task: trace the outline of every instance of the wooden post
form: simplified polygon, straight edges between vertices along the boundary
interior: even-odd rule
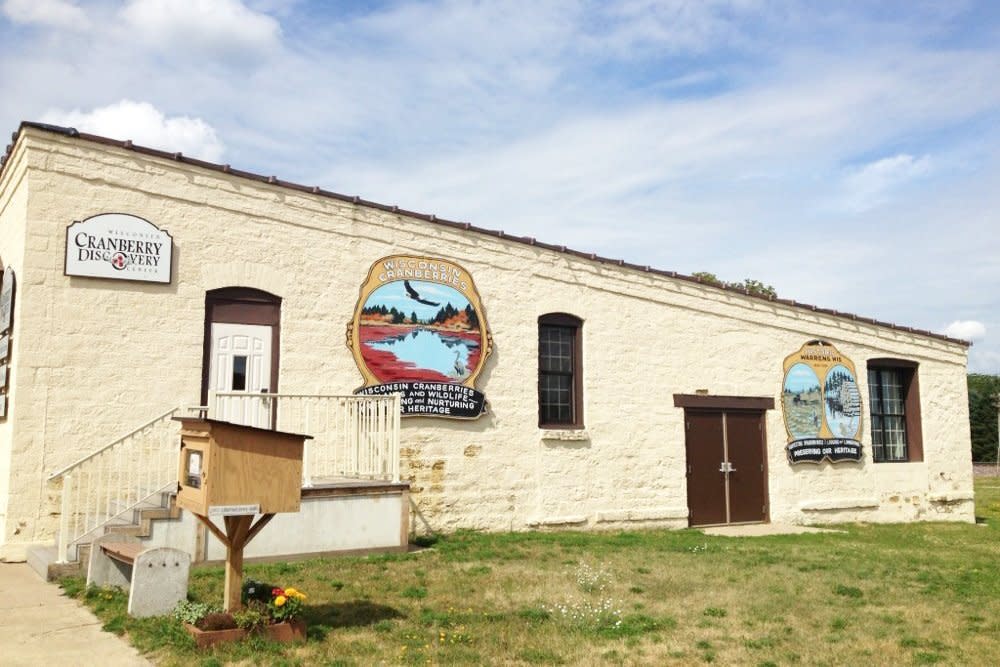
[[[226,546],[224,605],[225,612],[233,612],[242,608],[241,600],[243,573],[244,548],[273,517],[273,513],[263,514],[256,524],[252,525],[253,515],[224,516],[225,534],[206,516],[198,514],[194,515]]]

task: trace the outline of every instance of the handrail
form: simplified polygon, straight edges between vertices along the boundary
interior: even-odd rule
[[[103,447],[79,459],[72,464],[68,465],[56,472],[52,473],[47,477],[47,481],[52,481],[64,475],[71,470],[96,457],[120,443],[122,441],[148,428],[171,414],[188,409],[196,410],[201,408],[187,408],[180,406],[169,410],[157,416],[146,423],[115,439]]]
[[[376,394],[370,395],[348,394],[318,394],[296,393],[282,393],[251,392],[231,391],[227,392],[219,391],[211,392],[214,396],[229,397],[249,397],[272,398],[335,398],[354,399],[362,402],[366,399],[391,396],[391,394]],[[201,405],[201,408],[191,408],[194,409],[202,409],[206,407]]]
[[[361,396],[355,395],[210,392],[209,406],[180,406],[162,413],[107,444],[49,475],[47,481],[61,480],[58,562],[67,562],[71,550],[111,522],[119,519],[157,494],[176,487],[177,436],[169,418],[185,411],[200,412],[202,417],[235,417],[234,421],[254,414],[247,410],[227,411],[227,400],[236,407],[257,405],[243,399],[263,399],[265,420],[269,426],[316,436],[305,447],[303,465],[303,484],[310,487],[313,478],[348,477],[399,481],[400,395]]]
[[[61,480],[61,489],[59,531],[57,545],[58,562],[68,562],[71,547],[146,502],[157,494],[176,486],[176,440],[169,418],[189,408],[180,406],[167,411],[49,476],[47,481]]]
[[[209,416],[217,419],[307,434],[314,437],[305,446],[303,461],[303,486],[311,486],[315,477],[344,476],[399,481],[400,394],[372,395],[211,391],[209,395]]]

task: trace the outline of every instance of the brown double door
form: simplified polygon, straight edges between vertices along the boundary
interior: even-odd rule
[[[767,482],[766,478],[764,413],[760,411],[732,410],[688,410],[685,414],[689,522],[691,526],[762,522],[767,521]]]

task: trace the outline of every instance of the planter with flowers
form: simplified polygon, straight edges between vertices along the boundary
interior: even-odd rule
[[[248,580],[243,585],[243,608],[231,613],[225,612],[209,604],[184,601],[178,604],[173,615],[180,620],[199,648],[205,648],[221,642],[238,641],[253,633],[278,642],[304,641],[306,637],[306,623],[301,617],[306,595],[294,588],[281,588]]]

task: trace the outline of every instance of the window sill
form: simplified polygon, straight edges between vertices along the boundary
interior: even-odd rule
[[[540,437],[544,440],[571,441],[590,441],[590,436],[588,430],[584,428],[573,429],[569,428],[554,429],[540,428]]]

